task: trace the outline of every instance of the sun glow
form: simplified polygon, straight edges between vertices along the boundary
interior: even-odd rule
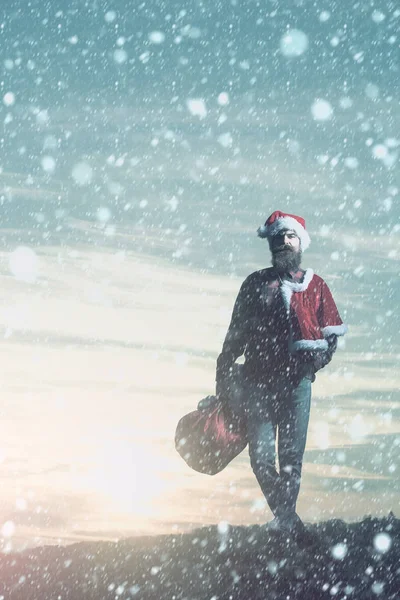
[[[137,515],[152,516],[157,510],[155,505],[157,500],[170,486],[163,476],[168,471],[167,460],[160,456],[160,451],[147,441],[139,442],[121,439],[106,440],[99,449],[96,458],[95,464],[87,475],[87,480],[93,490],[107,498],[107,502],[111,501],[111,508]]]

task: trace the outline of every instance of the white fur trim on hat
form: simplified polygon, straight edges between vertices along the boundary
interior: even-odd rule
[[[301,223],[292,217],[286,216],[277,219],[270,225],[264,225],[258,228],[258,236],[262,238],[267,238],[269,240],[282,230],[293,230],[299,238],[301,243],[301,248],[303,251],[307,249],[311,241],[308,233]]]

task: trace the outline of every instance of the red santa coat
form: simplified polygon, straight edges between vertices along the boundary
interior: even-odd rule
[[[280,288],[289,319],[290,330],[289,351],[293,353],[304,350],[325,350],[329,347],[326,338],[332,335],[341,336],[347,332],[348,327],[343,323],[329,288],[322,278],[315,274],[312,269],[307,269],[301,283],[284,280]]]

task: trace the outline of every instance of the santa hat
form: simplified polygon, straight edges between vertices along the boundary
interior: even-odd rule
[[[301,217],[279,211],[274,211],[268,218],[264,225],[258,228],[257,232],[259,237],[268,239],[269,240],[283,230],[293,230],[300,239],[301,247],[302,250],[306,250],[308,247],[311,241],[308,233],[305,227],[305,220]]]

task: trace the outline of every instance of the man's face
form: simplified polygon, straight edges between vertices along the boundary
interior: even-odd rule
[[[274,252],[287,249],[287,246],[289,246],[296,250],[300,250],[300,239],[294,231],[290,230],[283,230],[280,232],[271,239],[270,247],[272,252]]]
[[[294,231],[290,230],[283,230],[273,237],[270,242],[270,247],[272,254],[272,265],[279,271],[288,271],[295,270],[300,266],[301,260],[301,250],[300,239]]]

